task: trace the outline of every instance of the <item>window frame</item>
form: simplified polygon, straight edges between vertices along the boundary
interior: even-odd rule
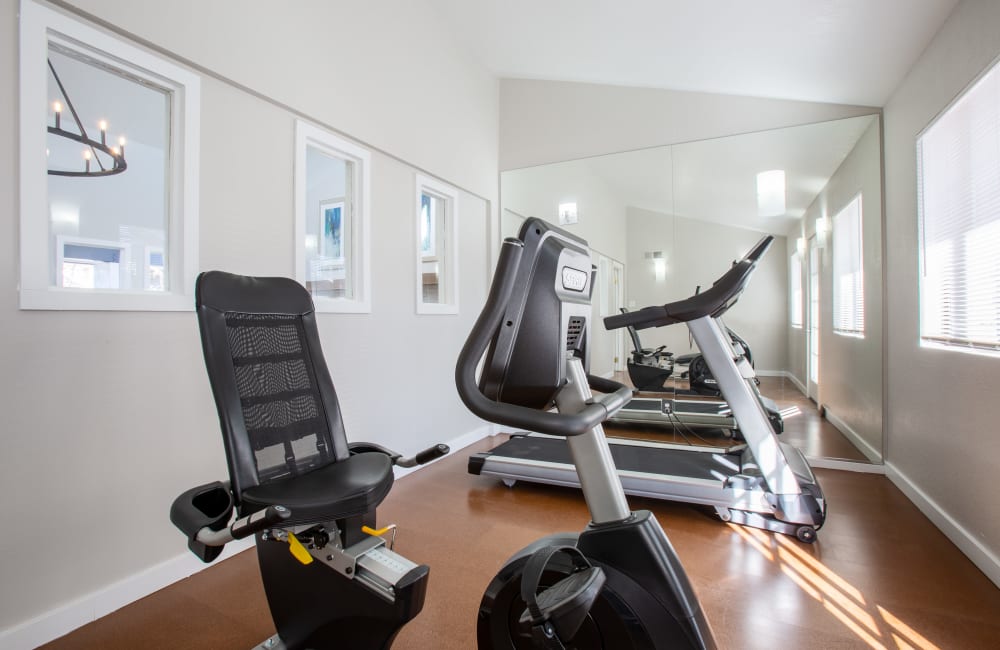
[[[418,172],[415,176],[415,226],[414,239],[415,263],[416,313],[422,315],[453,315],[459,313],[459,264],[458,225],[459,218],[458,199],[458,190],[454,187]],[[445,213],[443,231],[446,242],[444,254],[446,258],[445,271],[439,278],[443,277],[444,295],[452,297],[449,302],[428,303],[423,301],[423,254],[421,236],[422,212],[422,197],[425,193],[443,201]],[[441,241],[434,240],[433,245],[435,258],[441,258]],[[436,226],[438,233],[442,231],[441,226],[432,219],[432,226]]]
[[[308,213],[307,196],[307,149],[311,146],[326,154],[352,163],[350,203],[345,194],[342,216],[351,208],[349,242],[351,257],[349,262],[355,289],[354,298],[312,296],[315,310],[320,313],[371,313],[370,198],[371,152],[357,144],[304,120],[298,119],[295,125],[294,208],[295,216],[295,238],[294,249],[295,279],[305,287],[308,281],[306,243],[308,220],[315,215]]]
[[[863,197],[862,193],[858,192],[837,211],[831,220],[832,231],[830,237],[832,248],[831,270],[833,286],[832,305],[832,330],[834,334],[846,337],[861,339],[865,339],[866,322],[864,304],[865,300],[864,283],[863,226],[864,222]],[[857,262],[858,288],[861,293],[861,310],[859,315],[851,306],[852,321],[854,325],[860,324],[860,329],[843,329],[839,321],[841,288],[841,278],[842,274],[838,274],[837,261],[838,257],[836,236],[838,220],[846,214],[856,204],[857,221]]]
[[[981,84],[991,74],[1000,75],[1000,57],[994,59],[947,104],[915,137],[916,186],[918,243],[917,247],[918,313],[917,341],[920,348],[942,350],[985,357],[1000,357],[1000,342],[974,341],[966,332],[964,338],[949,338],[942,333],[932,334],[925,332],[926,286],[930,280],[927,276],[926,207],[924,187],[925,168],[923,148],[924,137],[937,126]],[[984,224],[970,224],[974,227],[957,233],[947,241],[953,249],[963,243],[962,238],[978,227],[995,224],[1000,225],[1000,214],[998,217]],[[1000,324],[995,315],[993,325],[994,330],[1000,330]],[[1000,113],[996,113],[997,127],[1000,130]],[[968,276],[968,265],[966,263],[963,275]],[[995,296],[993,302],[995,307],[1000,301]],[[967,319],[963,324],[968,325]]]
[[[194,285],[198,269],[200,102],[200,76],[131,42],[30,0],[21,2],[19,54],[20,170],[19,307],[23,310],[84,310],[189,311],[194,309]],[[170,183],[167,211],[167,240],[170,253],[168,291],[146,291],[141,288],[102,290],[64,288],[50,281],[51,245],[51,236],[45,149],[48,112],[39,109],[48,104],[46,64],[50,41],[81,53],[171,90]]]

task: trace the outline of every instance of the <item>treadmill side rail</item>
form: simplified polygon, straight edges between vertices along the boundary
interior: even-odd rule
[[[688,322],[689,328],[718,382],[723,395],[727,400],[758,465],[770,491],[776,494],[801,494],[801,488],[784,455],[762,406],[749,385],[754,380],[743,378],[732,356],[732,349],[716,319],[705,316]]]

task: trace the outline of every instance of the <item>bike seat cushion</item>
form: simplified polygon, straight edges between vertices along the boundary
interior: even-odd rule
[[[364,514],[379,504],[389,492],[394,480],[390,457],[381,453],[361,453],[324,466],[307,473],[275,480],[248,488],[242,492],[241,516],[263,509],[271,505],[283,505],[291,510],[293,516],[284,524],[296,525],[317,523]]]

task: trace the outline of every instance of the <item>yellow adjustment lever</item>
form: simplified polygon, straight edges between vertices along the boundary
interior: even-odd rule
[[[391,550],[394,545],[397,524],[391,524],[387,526],[379,529],[374,529],[368,526],[364,525],[361,527],[363,532],[370,535],[380,537],[391,531],[392,534],[387,547]]]
[[[304,546],[293,533],[288,532],[288,537],[289,549],[291,553],[298,561],[304,565],[310,564],[314,559],[312,556]]]
[[[374,529],[366,525],[362,526],[362,531],[367,534],[374,536],[381,536],[395,528],[395,524],[378,529]]]

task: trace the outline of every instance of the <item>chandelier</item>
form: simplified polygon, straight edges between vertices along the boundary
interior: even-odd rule
[[[127,168],[125,157],[125,137],[119,138],[117,146],[108,146],[107,141],[108,123],[102,119],[99,123],[100,141],[90,138],[51,61],[48,59],[48,65],[65,103],[80,132],[68,131],[62,128],[62,119],[63,103],[59,101],[53,102],[54,118],[54,125],[47,128],[47,133],[83,144],[83,171],[77,171],[58,169],[48,169],[48,174],[52,175],[74,177],[95,177],[115,175],[124,172]],[[106,164],[106,159],[110,157],[110,163]]]

